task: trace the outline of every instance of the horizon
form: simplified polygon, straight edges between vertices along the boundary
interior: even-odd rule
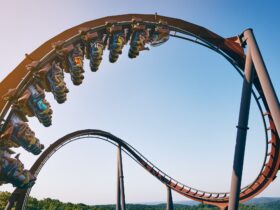
[[[259,197],[257,196],[245,202],[242,202],[242,204],[248,205],[257,203],[261,202],[259,200],[267,199],[270,201],[266,201],[263,203],[271,202],[275,202],[270,200],[272,199],[273,200],[280,201],[280,197]],[[66,201],[60,201],[59,199],[50,197],[43,198],[39,199],[35,197],[31,196],[31,197],[36,199],[40,201],[46,199],[57,200],[63,203],[65,203],[69,202],[73,204],[84,204],[90,206],[100,206],[115,205],[115,203],[97,204],[90,204],[78,202],[73,202],[69,201],[65,202]],[[146,202],[142,201],[144,202],[128,203],[125,204],[129,205],[146,205],[150,206],[159,205],[165,205],[168,203],[165,201],[154,201]],[[173,204],[185,205],[189,206],[193,206],[202,204],[202,203],[197,201],[191,200],[178,200],[173,202],[175,203]],[[0,191],[0,193],[10,193],[7,191]]]

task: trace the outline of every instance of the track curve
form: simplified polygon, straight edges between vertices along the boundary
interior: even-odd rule
[[[123,140],[117,137],[110,133],[100,130],[89,129],[78,131],[68,134],[61,138],[56,141],[52,144],[44,151],[33,165],[30,170],[33,174],[37,177],[40,171],[45,164],[52,156],[55,153],[61,148],[71,142],[81,139],[88,138],[92,138],[104,140],[111,143],[116,146],[120,145],[123,151],[127,154],[136,162],[152,175],[164,184],[168,186],[175,191],[180,194],[184,196],[203,203],[215,205],[221,207],[226,206],[228,202],[228,193],[217,193],[202,191],[188,186],[181,183],[175,179],[165,173],[158,168],[153,164],[138,151],[129,144]],[[16,199],[21,202],[18,202],[17,207],[19,209],[25,206],[28,197],[31,190],[31,188],[23,190],[21,189],[16,189],[13,196],[20,196]],[[244,195],[241,200],[245,202],[246,198]],[[10,202],[9,205],[10,205],[14,202]],[[242,192],[244,193],[244,188]]]
[[[55,52],[52,48],[52,43],[63,40],[63,47],[77,42],[81,39],[81,35],[78,29],[87,28],[92,32],[100,32],[104,31],[106,22],[112,20],[123,26],[129,26],[132,22],[132,18],[138,18],[142,19],[144,24],[149,25],[155,25],[160,20],[166,21],[173,37],[180,38],[202,45],[218,53],[227,59],[234,67],[241,76],[243,76],[243,69],[246,57],[240,44],[238,36],[230,38],[224,38],[200,26],[181,20],[173,18],[156,15],[129,14],[127,15],[111,16],[87,22],[69,29],[49,40],[25,58],[0,84],[0,96],[2,96],[11,88],[16,88],[15,98],[19,97],[34,80],[32,72],[26,71],[26,65],[30,64],[32,60],[39,60],[39,67],[42,67],[51,61],[55,56]],[[257,77],[254,81],[254,86],[253,95],[256,101],[263,119],[264,128],[266,135],[266,140],[267,148],[264,163],[257,178],[249,185],[242,189],[239,199],[243,202],[255,196],[261,192],[274,180],[279,169],[280,163],[279,153],[280,143],[279,136],[277,132],[259,81]],[[222,206],[227,204],[229,197],[229,193],[209,193],[179,184],[179,182],[170,182],[169,185],[172,189],[189,198],[205,203]],[[12,104],[10,101],[6,102],[0,98],[0,108],[1,112],[0,119],[4,120]],[[153,172],[152,174],[162,181],[167,182],[166,178],[156,171],[146,166],[147,169]]]

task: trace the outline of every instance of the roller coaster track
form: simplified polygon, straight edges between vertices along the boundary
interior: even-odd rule
[[[228,193],[221,193],[207,192],[199,190],[183,184],[173,178],[165,173],[153,164],[138,151],[128,143],[110,133],[100,130],[87,129],[78,131],[68,134],[61,138],[56,141],[52,144],[44,151],[33,165],[30,170],[33,174],[37,177],[40,172],[42,168],[51,157],[60,149],[71,142],[87,138],[92,139],[98,139],[103,140],[112,144],[116,146],[120,146],[125,153],[152,175],[164,184],[168,186],[175,191],[182,195],[197,201],[205,203],[213,204],[213,202],[219,202],[219,204],[227,204],[228,200]],[[17,189],[14,193],[14,199],[16,198],[15,196],[24,196],[20,199],[24,199],[24,203],[23,207],[25,207],[28,197],[32,188],[26,189]],[[10,206],[13,202],[11,199],[9,204]]]
[[[50,62],[57,56],[55,50],[51,47],[54,42],[62,41],[63,47],[78,43],[81,39],[82,34],[78,30],[86,28],[88,32],[106,33],[106,21],[113,21],[124,27],[130,27],[133,18],[140,18],[147,27],[157,25],[160,20],[166,22],[169,29],[171,37],[187,40],[206,47],[218,53],[228,60],[242,77],[244,76],[245,55],[243,49],[243,42],[239,36],[228,38],[224,38],[200,26],[178,19],[156,15],[127,14],[127,15],[111,16],[87,22],[69,29],[54,37],[46,42],[26,57],[0,84],[0,96],[3,96],[10,88],[17,88],[13,98],[18,98],[27,88],[34,81],[33,72],[26,70],[26,66],[35,60],[39,61],[38,65],[38,69],[43,67]],[[264,190],[276,177],[280,164],[280,145],[279,136],[275,124],[275,119],[272,115],[268,103],[267,98],[264,93],[263,87],[258,77],[254,77],[252,94],[257,104],[262,117],[265,134],[266,149],[263,166],[255,180],[241,190],[240,197],[240,201],[244,202],[254,197]],[[104,132],[91,130],[94,134],[102,136],[118,143],[140,164],[162,182],[175,191],[187,197],[200,202],[215,205],[222,208],[227,206],[229,199],[229,192],[208,192],[196,189],[180,183],[161,171],[148,161],[138,152],[126,143],[110,134]],[[4,122],[6,116],[11,110],[12,101],[5,101],[1,98],[0,103],[0,111],[1,109],[0,119]],[[42,154],[36,164],[45,155],[53,153],[50,148],[57,148],[53,145]],[[59,140],[67,142],[67,136]],[[79,132],[71,134],[74,138]],[[19,192],[19,189],[14,192]]]

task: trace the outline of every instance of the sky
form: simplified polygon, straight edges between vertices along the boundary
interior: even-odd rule
[[[47,100],[51,103],[53,111],[53,125],[49,128],[45,128],[34,118],[29,118],[29,125],[35,132],[37,137],[47,146],[59,138],[73,131],[88,128],[105,130],[125,140],[168,175],[187,185],[207,191],[229,191],[231,176],[242,81],[232,66],[221,56],[205,48],[185,41],[172,38],[162,46],[144,52],[136,59],[129,59],[127,55],[128,47],[126,46],[123,54],[115,65],[108,62],[108,52],[105,52],[99,71],[95,73],[90,72],[89,63],[85,62],[85,80],[81,86],[75,87],[66,74],[66,81],[70,91],[66,104],[58,105],[51,94],[47,94]],[[30,53],[44,42],[66,29],[87,21],[107,16],[132,13],[152,14],[157,13],[161,15],[182,19],[205,27],[224,37],[230,37],[240,34],[247,28],[253,28],[258,43],[278,97],[280,93],[279,72],[280,61],[279,56],[280,43],[279,14],[280,4],[276,1],[265,2],[260,0],[252,1],[193,0],[151,1],[105,0],[101,1],[93,0],[58,0],[41,1],[29,0],[23,1],[17,0],[0,1],[1,52],[0,75],[1,80],[21,62],[25,53]],[[105,142],[93,139],[88,139],[71,143],[60,150],[44,166],[30,195],[40,199],[48,197],[59,199],[66,202],[94,204],[114,203],[116,196],[116,173],[117,149]],[[124,178],[127,203],[165,201],[166,191],[162,184],[128,157],[123,155]],[[252,100],[243,175],[242,186],[246,186],[255,179],[262,165],[265,151],[264,131],[261,118],[255,102]],[[278,177],[260,196],[280,196],[280,180]],[[30,168],[37,158],[20,149],[21,156],[26,168]],[[187,199],[173,192],[174,201],[181,201]],[[0,190],[14,190],[10,185],[0,186]]]

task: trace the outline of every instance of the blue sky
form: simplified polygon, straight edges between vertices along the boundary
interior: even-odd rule
[[[45,128],[39,124],[37,119],[30,119],[30,125],[44,144],[48,145],[60,137],[75,130],[87,128],[101,129],[112,133],[128,142],[169,175],[182,182],[193,187],[209,191],[229,191],[231,172],[242,81],[231,65],[220,56],[200,46],[180,40],[171,39],[166,44],[143,53],[136,59],[131,60],[127,56],[127,48],[116,64],[109,64],[107,51],[98,73],[91,73],[88,67],[88,62],[85,62],[86,77],[82,85],[78,87],[72,85],[68,74],[66,78],[70,92],[66,103],[58,106],[51,94],[46,96],[51,103],[54,111],[52,128]],[[24,58],[24,54],[31,52],[44,42],[62,31],[86,21],[112,15],[132,13],[158,14],[182,19],[205,27],[224,37],[229,37],[239,34],[248,27],[253,29],[278,96],[280,92],[279,77],[279,53],[280,45],[279,14],[280,4],[276,1],[267,2],[261,1],[227,1],[217,0],[207,1],[197,0],[175,1],[111,1],[107,0],[99,1],[58,1],[3,1],[0,8],[1,46],[0,80],[2,79]],[[30,195],[40,198],[50,197],[73,202],[82,202],[90,204],[114,203],[116,188],[116,160],[117,150],[110,145],[99,141],[86,140],[66,146],[53,156],[42,170]],[[124,169],[126,198],[128,202],[164,201],[166,196],[165,187],[130,159],[124,155]],[[262,164],[265,146],[263,127],[254,101],[252,107],[246,151],[243,186],[251,182],[258,173]],[[280,182],[277,178],[260,196],[279,196]],[[19,149],[26,168],[30,167],[37,158]],[[174,193],[174,200],[184,200],[183,197]],[[0,190],[12,190],[11,186],[4,186]]]

